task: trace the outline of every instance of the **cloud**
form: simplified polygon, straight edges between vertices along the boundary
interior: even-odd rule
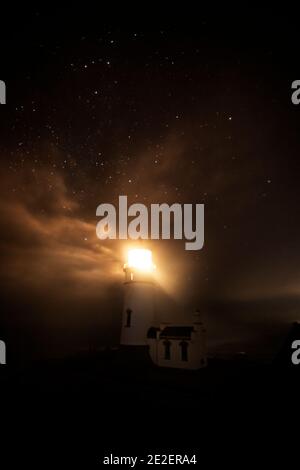
[[[49,172],[45,169],[37,175],[31,176],[29,169],[24,169],[21,174],[7,175],[2,169],[2,182],[0,209],[0,224],[2,252],[2,259],[0,271],[2,285],[9,289],[16,289],[22,287],[35,290],[53,292],[58,296],[86,296],[101,295],[107,284],[113,282],[121,276],[119,254],[106,243],[102,243],[97,239],[95,231],[95,223],[85,221],[80,213],[78,201],[69,197],[65,182],[60,174],[51,172],[51,184],[49,188]]]

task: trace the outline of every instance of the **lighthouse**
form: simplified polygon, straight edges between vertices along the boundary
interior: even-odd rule
[[[124,284],[124,303],[122,316],[121,339],[120,344],[126,346],[147,346],[147,332],[152,325],[155,319],[155,288],[154,277],[155,267],[152,260],[152,252],[147,249],[131,249],[128,253],[128,258],[127,262],[124,266],[125,279]]]

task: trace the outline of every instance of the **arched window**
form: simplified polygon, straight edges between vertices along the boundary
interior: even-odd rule
[[[184,341],[183,340],[180,344],[181,350],[181,360],[184,361],[188,361],[188,342]]]
[[[166,360],[170,360],[171,358],[171,342],[167,340],[163,342],[164,346],[164,359]]]
[[[132,310],[128,308],[127,310],[126,308],[126,325],[124,326],[128,327],[131,327],[132,311]]]

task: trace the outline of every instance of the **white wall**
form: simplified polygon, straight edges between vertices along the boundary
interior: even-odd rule
[[[124,284],[125,292],[122,318],[121,339],[121,345],[147,345],[147,331],[153,323],[155,310],[154,287],[153,283],[149,282],[128,282]],[[127,309],[131,309],[131,326],[126,328],[127,313]]]
[[[198,369],[206,366],[205,339],[205,332],[202,330],[192,334],[191,340],[185,340],[188,344],[188,361],[182,361],[180,344],[183,339],[170,339],[171,347],[170,354],[170,360],[165,359],[165,347],[164,343],[165,339],[148,339],[150,357],[154,363],[161,367],[168,367],[190,369]]]

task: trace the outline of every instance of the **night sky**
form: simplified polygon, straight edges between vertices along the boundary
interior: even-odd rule
[[[96,207],[103,202],[116,203],[119,195],[128,195],[129,203],[205,203],[205,247],[199,252],[185,251],[183,241],[153,241],[142,245],[151,248],[161,279],[161,318],[173,320],[179,312],[188,321],[194,309],[199,307],[207,326],[209,351],[246,351],[252,354],[273,354],[289,324],[300,317],[299,292],[299,195],[300,107],[291,103],[291,83],[300,77],[297,17],[244,11],[239,17],[198,14],[194,20],[132,21],[118,24],[91,11],[61,10],[34,11],[7,17],[0,33],[1,54],[0,79],[7,83],[7,104],[0,107],[1,200],[0,205],[1,261],[0,265],[2,309],[0,324],[0,337],[5,337],[16,355],[46,356],[68,354],[87,347],[118,343],[122,303],[122,267],[128,243],[120,241],[100,241],[96,236]]]

